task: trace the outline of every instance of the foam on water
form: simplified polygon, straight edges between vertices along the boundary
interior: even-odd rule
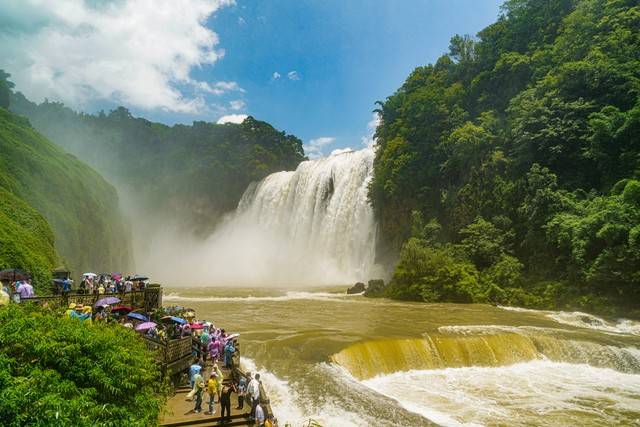
[[[517,307],[498,306],[499,308],[510,311],[531,313],[543,315],[559,323],[582,328],[591,329],[613,334],[635,335],[640,336],[640,322],[627,319],[619,319],[612,322],[588,313],[580,312],[549,311],[528,309]]]
[[[162,297],[164,301],[173,302],[223,302],[227,301],[248,302],[264,302],[268,301],[272,302],[298,300],[323,300],[340,301],[360,295],[360,294],[351,295],[326,292],[287,291],[286,294],[274,296],[228,296],[230,297],[214,296],[199,297],[193,296],[184,296],[176,292],[172,292]]]
[[[279,425],[284,425],[288,423],[293,426],[301,426],[312,419],[324,426],[339,426],[350,427],[369,426],[373,420],[369,420],[366,416],[345,410],[333,399],[326,398],[319,402],[311,402],[296,391],[295,387],[290,385],[288,381],[280,378],[265,369],[260,369],[256,366],[255,361],[249,358],[241,357],[241,365],[244,370],[253,373],[260,373],[262,384],[270,400],[271,407],[279,421]]]
[[[561,363],[542,360],[536,360],[503,367],[478,367],[450,368],[435,370],[417,370],[378,376],[360,382],[373,390],[395,400],[404,408],[445,426],[504,425],[556,425],[560,426],[630,424],[640,422],[640,375],[623,373],[608,369],[596,368],[588,365]]]

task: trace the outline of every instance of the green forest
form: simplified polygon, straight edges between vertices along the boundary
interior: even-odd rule
[[[600,313],[640,315],[637,309],[640,295],[640,9],[636,0],[561,0],[557,1],[507,0],[497,21],[473,37],[456,35],[451,40],[448,53],[430,65],[416,68],[396,92],[379,105],[381,123],[375,132],[379,146],[375,160],[375,174],[370,186],[370,198],[380,223],[381,257],[393,260],[400,253],[392,279],[384,294],[396,298],[425,301],[483,302],[541,308],[582,309]]]
[[[19,92],[12,95],[11,109],[29,118],[34,127],[53,141],[97,170],[117,188],[122,197],[128,196],[129,202],[135,204],[136,212],[153,217],[163,223],[169,217],[194,232],[206,234],[211,231],[223,214],[234,210],[249,183],[263,178],[272,172],[294,169],[305,158],[301,140],[275,129],[269,124],[250,117],[240,124],[217,124],[199,121],[192,124],[169,126],[134,117],[126,108],[120,107],[106,114],[102,112],[94,115],[75,112],[61,103],[54,102],[32,103]]]
[[[39,290],[48,290],[52,269],[61,263],[78,274],[90,269],[125,269],[131,267],[132,259],[129,230],[120,212],[116,190],[93,170],[45,138],[34,129],[26,118],[18,116],[8,110],[8,83],[3,80],[0,92],[4,93],[0,113],[0,191],[2,203],[0,209],[0,268],[22,268],[34,274],[34,283]]]

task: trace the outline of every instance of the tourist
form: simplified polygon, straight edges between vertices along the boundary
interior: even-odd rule
[[[69,278],[65,278],[63,281],[63,286],[62,290],[64,294],[68,294],[71,290],[71,286],[72,284],[70,279]]]
[[[30,280],[21,282],[16,291],[18,293],[19,293],[21,299],[31,298],[35,296],[34,292],[33,287],[30,283]]]
[[[205,386],[203,378],[199,371],[194,377],[194,386],[196,402],[195,404],[194,411],[196,413],[200,413],[202,404],[202,395],[204,391]]]
[[[103,283],[99,283],[98,289],[98,293],[99,295],[103,295],[105,293],[105,289]]]
[[[67,310],[65,312],[65,316],[69,318],[72,318],[72,314],[75,310],[76,304],[74,303],[70,303]]]
[[[238,406],[234,409],[238,410],[242,410],[244,405],[244,401],[247,389],[246,384],[246,379],[242,375],[239,379],[237,386],[238,394],[237,396],[238,400]]]
[[[83,315],[81,319],[83,322],[87,322],[87,324],[91,325],[92,323],[92,307],[87,305],[83,309]]]
[[[204,328],[199,338],[202,350],[201,352],[203,356],[203,358],[206,362],[207,351],[208,353],[208,347],[211,340],[211,339],[208,328]]]
[[[235,353],[235,348],[233,344],[233,341],[229,340],[226,344],[224,348],[224,358],[225,366],[228,370],[232,368],[232,358],[234,351]]]
[[[209,353],[209,357],[212,362],[213,363],[217,363],[217,362],[219,355],[219,349],[218,342],[215,338],[210,341],[210,342],[207,349]]]
[[[256,425],[260,427],[263,427],[265,422],[265,414],[263,409],[261,405],[259,403],[256,407],[255,412],[255,417]]]
[[[201,369],[202,369],[201,365],[199,365],[197,360],[191,365],[189,370],[190,386],[193,390],[194,386],[195,375],[200,373]]]
[[[258,406],[260,395],[260,384],[259,382],[260,378],[260,374],[256,373],[254,378],[249,382],[247,389],[247,393],[251,399],[251,410],[249,418],[252,422],[255,419],[256,409],[257,404]]]
[[[220,379],[215,371],[212,372],[207,384],[207,391],[209,395],[209,410],[205,413],[208,415],[213,415],[215,412],[214,403],[215,405],[215,397],[217,396],[220,402],[220,394],[222,386],[222,379]]]
[[[230,385],[223,385],[222,389],[220,393],[220,402],[221,408],[220,423],[226,423],[231,422],[231,411],[230,413],[231,405],[231,393],[235,391],[235,386],[232,382]]]

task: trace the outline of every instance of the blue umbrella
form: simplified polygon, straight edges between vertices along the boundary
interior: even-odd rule
[[[179,317],[173,316],[166,316],[161,319],[164,322],[172,322],[183,325],[184,324],[188,323],[186,320]]]
[[[141,314],[137,313],[130,313],[126,316],[129,318],[137,319],[138,320],[145,321],[145,322],[149,320],[147,317]]]

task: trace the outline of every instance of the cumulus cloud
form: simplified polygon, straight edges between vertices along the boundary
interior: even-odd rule
[[[30,98],[39,101],[46,97],[62,100],[77,108],[95,100],[108,100],[142,108],[192,113],[202,111],[205,106],[204,95],[221,93],[237,89],[234,82],[220,82],[213,84],[193,80],[190,75],[192,69],[215,63],[224,54],[216,34],[206,26],[207,19],[223,6],[232,4],[234,0],[108,0],[104,2],[91,2],[83,0],[58,0],[52,3],[35,0],[5,0],[0,3],[2,22],[0,29],[0,49],[3,53],[3,68],[10,72],[18,88]]]
[[[310,159],[321,157],[324,155],[323,148],[324,147],[334,142],[336,137],[318,137],[320,138],[313,139],[308,142],[308,144],[303,145],[305,152]]]
[[[189,80],[193,85],[205,92],[215,95],[222,95],[228,92],[237,91],[243,93],[246,91],[240,87],[237,82],[231,81],[222,81],[216,82],[212,84],[202,81],[197,81]]]
[[[237,111],[243,109],[246,105],[244,101],[242,100],[234,100],[229,103],[232,110]]]
[[[275,72],[272,74],[272,78],[275,80],[276,80],[281,78],[281,74],[279,72]]]
[[[374,146],[376,142],[374,137],[376,129],[381,122],[381,116],[377,113],[373,113],[372,118],[367,124],[368,134],[361,138],[362,145],[370,148]]]
[[[218,119],[217,124],[221,124],[232,123],[239,124],[243,122],[248,116],[249,115],[243,114],[231,114],[229,115],[225,115]]]
[[[287,77],[291,80],[292,80],[296,81],[301,79],[301,74],[294,70],[287,73]]]

